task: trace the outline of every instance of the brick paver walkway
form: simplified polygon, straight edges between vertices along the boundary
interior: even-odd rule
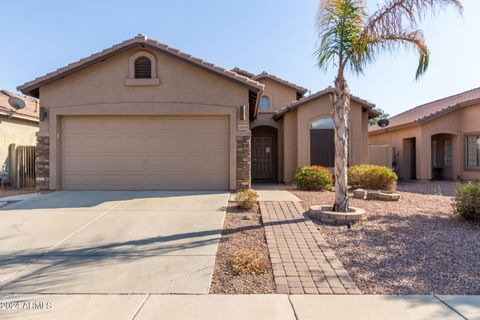
[[[272,263],[274,277],[278,293],[303,294],[361,294],[361,293],[314,224],[306,215],[304,218],[304,210],[299,202],[260,202],[260,209],[265,229],[267,243]]]

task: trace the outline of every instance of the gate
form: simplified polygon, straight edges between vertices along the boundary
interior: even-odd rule
[[[10,182],[11,186],[15,188],[32,189],[36,187],[35,180],[36,175],[35,170],[35,154],[36,146],[16,146],[15,144],[11,144],[9,149],[10,159],[10,166],[9,170]]]

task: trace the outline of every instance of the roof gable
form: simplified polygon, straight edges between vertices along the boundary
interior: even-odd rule
[[[246,77],[225,69],[203,60],[192,56],[177,49],[170,47],[155,40],[149,39],[143,35],[138,36],[120,43],[102,51],[91,55],[78,61],[19,86],[17,89],[23,93],[34,96],[38,96],[38,89],[47,84],[62,78],[108,58],[121,52],[123,52],[137,46],[143,46],[171,56],[198,67],[206,71],[211,72],[219,76],[232,81],[238,84],[249,88],[253,93],[257,93],[263,90],[264,86],[258,82]]]
[[[334,95],[334,87],[329,87],[325,89],[296,101],[292,102],[286,106],[276,111],[273,117],[276,121],[285,115],[286,113],[291,112],[297,109],[303,105],[307,103],[323,97],[329,95]],[[352,95],[350,99],[362,105],[363,109],[364,107],[372,118],[379,115],[378,112],[374,110],[375,104],[372,103],[353,95]]]
[[[394,128],[408,125],[421,124],[453,111],[471,102],[480,101],[480,87],[467,91],[421,105],[403,112],[393,117],[389,118],[390,124],[386,129],[390,130]],[[384,129],[376,125],[369,127],[369,133],[380,131]]]

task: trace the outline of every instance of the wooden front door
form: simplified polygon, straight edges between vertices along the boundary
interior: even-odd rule
[[[252,137],[252,178],[255,180],[274,180],[273,171],[273,137]]]

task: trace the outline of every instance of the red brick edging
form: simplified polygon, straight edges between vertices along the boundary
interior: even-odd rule
[[[268,202],[260,202],[260,209],[265,229],[267,243],[272,264],[277,293],[304,294],[361,294],[361,292],[352,280],[325,240],[311,220],[305,214],[300,202]]]

